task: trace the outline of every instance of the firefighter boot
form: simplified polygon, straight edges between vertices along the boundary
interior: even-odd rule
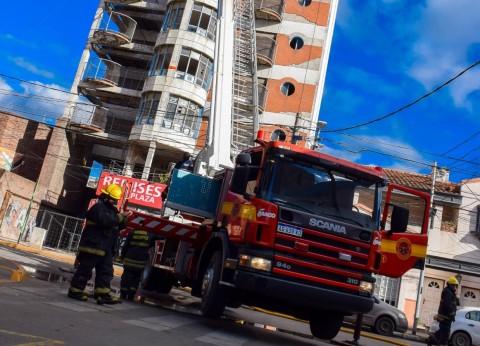
[[[73,292],[69,291],[68,294],[68,296],[69,298],[81,301],[86,301],[88,300],[88,296],[83,292]]]
[[[114,304],[118,304],[122,303],[122,300],[120,298],[114,297],[108,294],[103,294],[105,295],[98,295],[96,298],[96,300],[97,304],[101,305],[106,304],[110,305]]]

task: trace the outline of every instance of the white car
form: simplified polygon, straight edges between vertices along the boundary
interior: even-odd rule
[[[457,310],[455,320],[452,324],[450,338],[450,344],[453,346],[480,346],[480,307],[464,307]],[[434,321],[430,327],[429,332],[432,333],[436,332],[439,328],[438,321]]]

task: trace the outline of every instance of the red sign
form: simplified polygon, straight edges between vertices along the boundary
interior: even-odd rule
[[[162,207],[162,200],[161,196],[166,187],[165,184],[156,183],[134,178],[116,175],[106,172],[102,172],[99,181],[96,192],[97,196],[101,194],[101,189],[113,183],[119,185],[125,193],[126,190],[128,194],[127,198],[129,203],[159,209]]]

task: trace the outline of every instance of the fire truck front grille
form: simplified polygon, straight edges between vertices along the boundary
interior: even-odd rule
[[[275,253],[273,269],[273,275],[287,276],[294,280],[302,282],[314,282],[321,286],[334,286],[349,291],[358,291],[358,286],[366,270],[368,259],[369,244],[317,231],[303,229],[302,237],[277,232],[276,236]]]

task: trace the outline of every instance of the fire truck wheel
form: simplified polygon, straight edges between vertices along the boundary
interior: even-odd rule
[[[222,263],[222,256],[221,251],[215,251],[203,276],[201,291],[201,311],[204,316],[217,318],[222,314],[225,308],[225,294],[219,282],[220,278]]]
[[[147,262],[141,275],[140,287],[147,291],[156,291],[160,293],[166,294],[170,292],[173,286],[173,281],[166,272],[154,267],[153,268],[153,264],[154,248],[152,247],[149,251],[149,257]]]
[[[343,315],[334,313],[329,313],[325,311],[318,311],[317,316],[313,316],[310,320],[310,329],[313,336],[320,339],[331,340],[337,335],[341,328],[343,319]]]

